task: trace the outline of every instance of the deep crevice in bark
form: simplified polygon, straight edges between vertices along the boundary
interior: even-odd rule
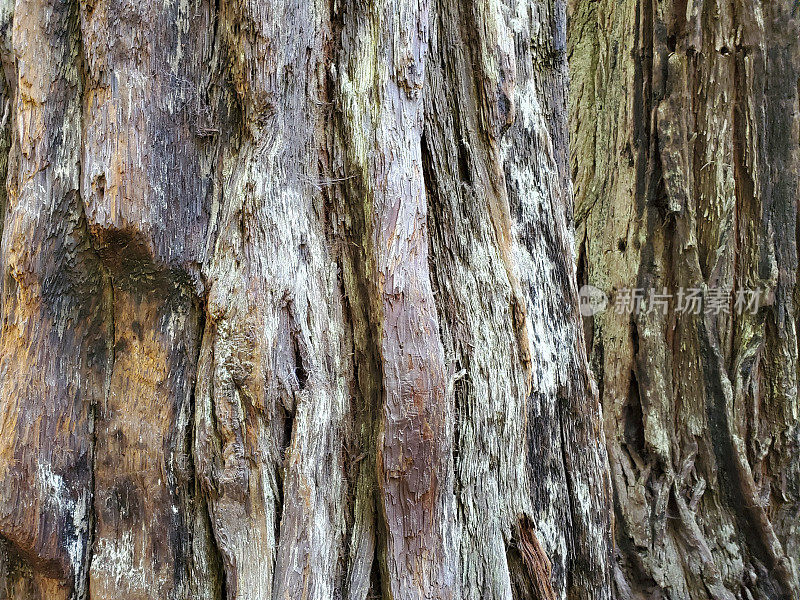
[[[774,300],[758,314],[728,315],[734,304],[718,316],[676,314],[638,316],[631,330],[626,317],[607,314],[593,317],[592,360],[606,410],[606,434],[613,459],[619,546],[617,589],[622,596],[724,598],[746,594],[763,599],[795,585],[784,564],[785,556],[796,556],[796,544],[786,528],[786,515],[797,502],[790,494],[774,492],[796,478],[788,449],[778,442],[795,429],[782,412],[796,401],[786,368],[796,371],[796,335],[781,322],[795,311],[784,289],[796,285],[796,207],[781,190],[796,187],[797,149],[777,142],[776,131],[796,131],[796,120],[784,108],[797,92],[786,88],[779,73],[794,73],[789,56],[796,56],[796,24],[787,20],[786,7],[770,2],[756,11],[740,3],[598,2],[596,14],[576,9],[570,60],[575,64],[573,112],[576,155],[573,165],[579,197],[577,212],[586,231],[589,283],[613,292],[625,288],[662,289],[701,289],[707,301],[716,289],[729,284],[733,293],[776,285]],[[629,160],[630,173],[616,158],[627,153],[624,131],[633,131],[639,152]],[[633,56],[613,52],[616,42],[635,39]],[[623,261],[613,252],[615,240],[628,238]],[[716,388],[709,383],[708,361],[718,361]],[[587,61],[576,49],[591,47],[597,61]],[[595,110],[598,124],[580,122],[580,116]],[[774,469],[787,469],[779,485],[771,475]],[[630,410],[635,394],[642,410]],[[627,227],[633,235],[618,236]]]

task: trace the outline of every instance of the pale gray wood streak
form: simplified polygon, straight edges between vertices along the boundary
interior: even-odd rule
[[[328,6],[319,2],[225,2],[220,3],[217,46],[219,68],[230,76],[231,98],[237,105],[240,120],[222,134],[209,261],[202,270],[209,287],[205,332],[198,379],[196,463],[209,503],[214,532],[224,564],[228,597],[247,599],[333,598],[340,584],[346,488],[342,450],[344,424],[350,407],[343,359],[344,325],[336,262],[326,239],[324,203],[319,182],[324,83],[323,48],[329,34]]]
[[[529,565],[521,563],[525,535],[520,534],[533,521],[552,564],[552,592],[563,597],[601,598],[610,596],[610,582],[604,567],[609,559],[606,468],[598,406],[589,386],[588,367],[581,351],[572,272],[571,192],[566,166],[565,80],[565,6],[560,3],[482,3],[472,6],[440,1],[437,6],[428,73],[425,142],[429,194],[432,199],[434,262],[446,349],[455,369],[466,368],[465,380],[456,383],[458,445],[456,463],[464,595],[474,598],[524,596],[537,584]],[[483,554],[487,540],[494,551]],[[478,31],[478,44],[468,43]]]

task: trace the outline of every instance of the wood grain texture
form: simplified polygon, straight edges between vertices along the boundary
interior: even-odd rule
[[[7,181],[3,222],[0,357],[0,599],[293,599],[602,599],[611,597],[611,501],[597,394],[591,383],[577,308],[567,137],[566,7],[561,1],[479,2],[471,6],[449,0],[299,1],[170,0],[153,4],[111,0],[23,0],[3,3],[0,45],[6,76],[0,95],[9,108],[0,125],[0,174]]]
[[[22,598],[68,598],[72,590],[85,595],[86,573],[89,558],[94,412],[103,395],[103,371],[107,349],[104,337],[105,308],[101,292],[105,279],[99,259],[93,251],[79,191],[81,128],[81,81],[77,62],[78,26],[77,6],[55,2],[22,2],[13,10],[12,51],[16,58],[14,78],[5,85],[14,90],[12,125],[15,132],[9,159],[7,203],[2,240],[3,273],[2,290],[3,304],[0,369],[3,375],[0,390],[2,404],[0,529],[8,549],[9,577],[6,585]]]
[[[109,280],[104,295],[111,306],[106,322],[111,347],[105,374],[105,397],[98,408],[95,426],[94,497],[94,534],[90,578],[90,596],[121,598],[192,598],[192,565],[196,493],[190,446],[192,403],[200,335],[198,264],[202,261],[211,179],[203,164],[204,150],[193,129],[202,78],[210,54],[209,7],[200,2],[174,3],[163,6],[98,1],[81,4],[81,39],[85,89],[83,95],[83,143],[81,195],[94,246]]]
[[[621,598],[795,598],[798,593],[796,516],[798,507],[796,298],[798,157],[798,21],[789,2],[576,2],[571,5],[572,133],[576,208],[583,280],[613,295],[624,288],[700,289],[707,308],[715,289],[767,291],[761,310],[737,313],[733,299],[717,314],[651,310],[633,316],[609,311],[586,322],[593,364],[601,389],[615,498],[618,559],[615,568],[616,594]]]

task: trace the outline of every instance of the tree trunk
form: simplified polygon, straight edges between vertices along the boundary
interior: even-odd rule
[[[188,0],[153,3],[103,0],[4,0],[0,11],[3,65],[0,175],[4,175],[0,363],[0,599],[470,599],[611,599],[611,495],[601,416],[583,345],[573,258],[572,200],[568,159],[566,9],[563,0],[502,4],[451,0],[312,1]],[[784,328],[771,333],[777,353]]]
[[[798,427],[798,314],[797,199],[800,188],[800,67],[798,5],[788,0],[741,1],[577,0],[570,5],[571,128],[580,280],[617,299],[635,287],[659,292],[700,289],[704,308],[696,315],[671,305],[665,314],[653,304],[635,314],[609,309],[585,321],[592,365],[600,388],[615,501],[616,563],[614,577],[617,597],[624,599],[776,599],[800,597],[797,568],[800,560],[800,431]],[[758,310],[734,311],[737,291],[766,290],[766,303]],[[725,290],[722,310],[710,310],[717,291]]]

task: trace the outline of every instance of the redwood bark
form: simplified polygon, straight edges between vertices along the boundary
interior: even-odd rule
[[[648,1],[572,2],[570,20],[572,88],[571,129],[581,283],[590,283],[615,298],[625,289],[701,289],[703,308],[699,313],[651,310],[632,315],[611,309],[586,321],[591,359],[601,392],[614,492],[616,545],[615,584],[618,598],[720,599],[798,597],[798,487],[797,199],[800,188],[800,63],[797,3],[784,2]],[[737,290],[766,290],[766,302],[755,312],[734,309]],[[730,289],[723,311],[708,310],[715,289]]]
[[[4,176],[0,356],[0,598],[17,599],[459,599],[611,598],[611,497],[599,402],[584,350],[575,276],[567,127],[566,6],[560,1],[466,4],[453,0],[310,1],[184,0],[154,4],[105,0],[20,0],[2,3],[3,119],[0,123],[0,175]]]

